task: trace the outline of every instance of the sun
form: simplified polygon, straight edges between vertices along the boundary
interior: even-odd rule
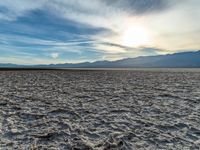
[[[139,26],[134,26],[127,28],[124,32],[122,36],[122,41],[123,45],[131,47],[137,47],[144,46],[149,42],[149,38],[148,33],[145,29]]]

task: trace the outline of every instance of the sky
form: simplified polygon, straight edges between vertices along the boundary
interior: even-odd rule
[[[33,0],[0,0],[0,63],[33,64],[75,63],[88,61],[90,62],[102,60],[115,60],[140,56],[145,56],[165,54],[187,51],[191,51],[200,50],[200,0]]]

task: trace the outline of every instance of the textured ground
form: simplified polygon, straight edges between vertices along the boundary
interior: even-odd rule
[[[180,69],[176,70],[150,70],[134,70],[130,71],[126,70],[120,71],[115,70],[109,71],[46,71],[0,71],[0,149],[34,149],[61,149],[88,150],[93,149],[102,150],[119,149],[123,150],[140,149],[154,150],[155,149],[171,149],[180,150],[189,149],[196,150],[200,149],[200,70],[184,70]]]

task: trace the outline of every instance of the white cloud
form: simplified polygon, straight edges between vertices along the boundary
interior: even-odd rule
[[[53,52],[55,53],[51,53],[51,57],[55,59],[57,59],[59,57],[59,53]]]
[[[41,8],[49,1],[47,0],[33,0],[35,1],[29,0],[1,0],[0,2],[0,6],[7,9],[6,10],[6,11],[2,13],[0,13],[0,19],[10,20],[14,20],[18,17],[22,16],[29,11]]]

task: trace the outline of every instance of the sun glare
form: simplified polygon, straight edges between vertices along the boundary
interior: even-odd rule
[[[138,47],[146,45],[149,41],[149,37],[147,32],[144,28],[140,27],[131,27],[126,30],[125,31],[122,37],[122,39],[123,45],[131,47]]]

